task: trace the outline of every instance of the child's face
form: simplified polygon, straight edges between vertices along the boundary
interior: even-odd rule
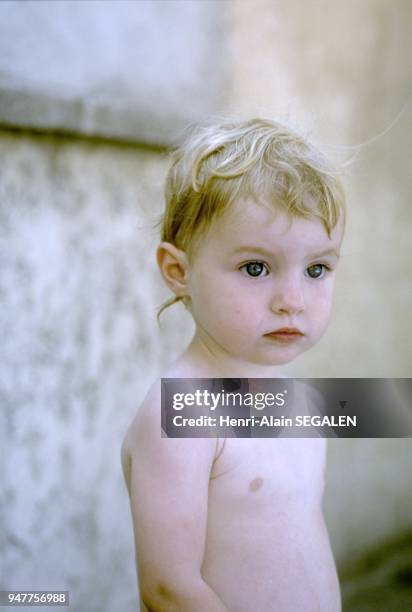
[[[191,300],[190,309],[196,324],[198,337],[216,354],[222,353],[242,361],[266,365],[280,365],[290,361],[317,343],[326,329],[330,316],[335,276],[343,230],[342,222],[334,229],[330,239],[320,221],[287,216],[284,212],[249,201],[238,201],[219,219],[214,221],[206,236],[201,238],[188,269],[187,280],[187,294]]]

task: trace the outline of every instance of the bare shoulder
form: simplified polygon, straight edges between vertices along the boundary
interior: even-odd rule
[[[132,457],[142,448],[140,443],[155,435],[155,430],[160,436],[160,427],[161,419],[160,415],[161,405],[161,380],[159,379],[151,387],[141,404],[137,409],[136,413],[126,432],[121,445],[121,460],[124,477],[130,493],[130,485]]]
[[[151,387],[142,402],[138,407],[135,415],[126,433],[123,444],[130,453],[137,437],[143,436],[156,427],[160,425],[161,419],[160,415],[161,411],[161,381],[159,378]]]
[[[138,408],[135,416],[126,434],[123,442],[124,452],[132,452],[135,447],[137,440],[141,437],[147,438],[148,434],[155,431],[157,435],[161,430],[161,394],[162,378],[174,379],[183,378],[199,378],[203,374],[197,370],[189,360],[182,356],[171,364],[162,372],[162,376],[156,380],[149,390],[142,403]]]
[[[187,469],[197,461],[212,465],[218,450],[218,438],[183,438],[175,439],[162,437],[161,422],[161,379],[158,379],[152,386],[137,411],[125,435],[121,449],[121,459],[124,476],[129,492],[132,474],[132,464],[135,468],[144,466],[149,471],[159,468],[163,470],[175,468]]]

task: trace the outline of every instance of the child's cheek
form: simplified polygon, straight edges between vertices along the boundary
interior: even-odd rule
[[[228,297],[224,299],[220,298],[219,303],[214,303],[214,319],[220,329],[220,333],[227,335],[230,337],[236,335],[244,329],[247,324],[247,319],[244,308],[242,308],[242,304],[239,304],[238,300],[234,301]]]
[[[324,295],[318,296],[318,300],[314,306],[313,315],[315,325],[321,333],[326,328],[329,322],[331,313],[332,305],[332,291],[327,291]]]

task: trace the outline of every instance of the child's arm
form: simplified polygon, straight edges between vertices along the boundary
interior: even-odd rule
[[[122,449],[122,459],[129,491],[136,544],[138,572],[141,596],[149,611],[175,612],[226,612],[226,608],[217,595],[201,577],[201,568],[205,547],[209,475],[215,455],[216,439],[171,439],[161,438],[159,407],[147,406],[147,400],[140,410],[135,424],[129,432]]]

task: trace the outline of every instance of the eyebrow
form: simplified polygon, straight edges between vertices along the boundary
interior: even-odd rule
[[[245,245],[239,247],[233,251],[233,256],[245,252],[253,252],[268,256],[272,256],[274,253],[271,251],[261,247],[249,245]],[[312,258],[320,258],[326,256],[332,255],[339,259],[340,255],[339,252],[333,248],[329,248],[309,256]]]

